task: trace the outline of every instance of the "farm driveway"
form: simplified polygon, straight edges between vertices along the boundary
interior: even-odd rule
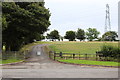
[[[27,62],[22,63],[14,65],[10,65],[2,66],[3,70],[2,68],[2,77],[5,78],[118,78],[118,68],[105,68],[101,67],[101,68],[96,67],[82,66],[66,64],[59,63],[49,59],[49,58],[44,48],[43,47],[47,45],[44,44],[40,45],[34,46],[32,52],[30,53],[31,57],[31,58],[27,60]],[[41,55],[36,55],[36,52],[39,51],[41,52]]]

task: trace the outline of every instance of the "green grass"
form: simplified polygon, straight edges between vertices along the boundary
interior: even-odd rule
[[[0,64],[4,64],[17,62],[23,61],[24,60],[16,59],[6,59],[8,60],[4,60],[0,61]]]
[[[118,42],[61,42],[57,43],[54,43],[50,45],[49,44],[49,48],[53,51],[67,53],[73,53],[88,54],[96,54],[96,51],[99,51],[103,45],[109,45],[118,47]],[[85,60],[74,60],[76,59],[72,60],[74,59],[61,60],[61,58],[57,60],[60,60],[58,61],[70,63],[81,64],[95,65],[110,66],[118,66],[118,63],[117,62],[107,61],[99,61]],[[62,55],[65,56],[71,56],[69,55]],[[85,55],[80,56],[82,57]]]
[[[102,46],[106,44],[108,45],[117,46],[118,46],[118,43],[116,42],[105,42],[107,43],[103,42],[60,42],[56,44],[53,43],[53,44],[49,46],[50,49],[57,52],[70,53],[81,53],[94,54],[97,52],[95,51],[99,51]]]
[[[85,64],[92,65],[96,65],[109,66],[118,66],[119,63],[117,62],[105,61],[96,61],[84,60],[77,60],[70,59],[66,60],[58,60],[61,62],[71,63],[80,64]]]

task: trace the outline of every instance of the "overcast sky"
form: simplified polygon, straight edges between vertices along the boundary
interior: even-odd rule
[[[99,32],[100,30],[101,35],[103,34],[105,30],[104,31],[105,27],[105,19],[106,11],[105,13],[106,8],[106,4],[109,4],[110,8],[111,27],[111,30],[114,31],[118,32],[118,4],[119,0],[45,0],[45,7],[48,8],[49,8],[51,15],[50,19],[51,23],[51,26],[49,27],[50,31],[46,32],[48,33],[53,30],[55,29],[59,31],[60,35],[64,36],[66,31],[70,30],[77,31],[78,28],[81,28],[85,30],[89,28],[89,27],[94,28],[96,28]]]

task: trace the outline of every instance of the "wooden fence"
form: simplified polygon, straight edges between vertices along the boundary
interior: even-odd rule
[[[61,53],[63,52],[58,53],[51,51],[50,50],[49,55],[50,59],[56,60],[60,60],[63,59],[61,60],[66,59],[74,59],[85,60],[89,60],[102,61],[113,61],[115,60],[109,57],[103,57],[102,54],[97,55],[99,54],[79,54],[75,53],[77,54],[73,53]]]

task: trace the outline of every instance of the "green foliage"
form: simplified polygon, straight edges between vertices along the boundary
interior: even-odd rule
[[[35,36],[37,37],[33,40],[40,41],[42,40],[45,39],[45,35],[44,37],[43,34],[39,34],[37,32]]]
[[[84,30],[78,28],[77,32],[76,33],[76,38],[80,40],[81,41],[85,39],[85,34]]]
[[[102,39],[105,41],[116,41],[116,39],[118,36],[116,32],[114,31],[109,31],[107,32],[102,35]]]
[[[50,24],[49,18],[50,16],[49,10],[44,7],[44,3],[42,2],[12,2],[6,3],[8,2],[4,2],[3,1],[2,6],[3,18],[2,16],[3,22],[2,21],[3,27],[2,31],[3,39],[3,44],[6,45],[6,49],[9,50],[14,51],[18,50],[25,44],[26,44],[30,43],[34,41],[34,39],[39,40],[43,37],[41,35],[46,31],[47,31]]]
[[[98,38],[96,38],[98,39],[94,41],[102,41],[102,38],[100,37]]]
[[[65,36],[64,37],[65,39],[69,39],[69,41],[74,41],[76,36],[74,31],[67,31]]]
[[[119,57],[120,57],[120,48],[115,46],[108,45],[104,45],[103,47],[102,45],[100,52],[104,55],[102,56],[108,57],[112,57],[116,59]]]
[[[54,30],[49,33],[51,34],[47,34],[47,39],[52,39],[53,42],[54,39],[58,39],[59,41],[60,36],[58,31],[56,30]]]
[[[89,31],[86,32],[86,36],[89,41],[93,41],[93,40],[98,38],[98,35],[101,33],[99,32],[94,28],[89,28],[87,30]]]
[[[2,30],[5,30],[7,27],[7,22],[5,17],[3,15],[2,18]]]

